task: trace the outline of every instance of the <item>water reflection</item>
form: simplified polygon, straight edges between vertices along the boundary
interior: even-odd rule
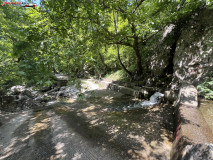
[[[213,133],[213,101],[207,100],[201,100],[200,103],[200,107],[199,109],[204,117],[209,126]]]

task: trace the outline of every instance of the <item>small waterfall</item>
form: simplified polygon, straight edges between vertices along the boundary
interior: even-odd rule
[[[138,103],[136,103],[132,105],[126,106],[128,107],[123,107],[124,110],[132,109],[143,108],[154,105],[159,103],[162,97],[164,97],[164,94],[163,94],[159,92],[156,92],[151,96],[149,101],[145,101]]]

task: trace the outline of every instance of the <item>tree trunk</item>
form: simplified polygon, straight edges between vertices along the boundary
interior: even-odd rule
[[[127,69],[122,62],[120,56],[119,49],[119,45],[117,45],[117,54],[119,62],[124,71],[132,78],[132,73],[128,70]]]
[[[119,46],[120,45],[116,45],[117,47],[117,54],[119,63],[124,71],[132,78],[132,74],[125,66],[122,62],[120,57]],[[118,16],[117,14],[115,19],[115,14],[113,10],[113,15],[115,30],[115,32],[118,33]]]
[[[103,65],[104,65],[106,70],[110,70],[110,68],[104,61],[104,59],[100,52],[98,52],[100,59]]]
[[[107,48],[105,43],[105,55],[107,55]]]
[[[136,33],[136,29],[134,24],[132,24],[132,32],[134,35],[134,41],[133,48],[135,52],[137,59],[137,74],[138,76],[142,75],[143,71],[141,59],[141,56],[139,48],[139,38],[137,34]]]
[[[141,75],[143,72],[141,60],[141,56],[139,48],[138,39],[138,38],[137,36],[134,40],[134,46],[133,46],[137,59],[137,75]]]

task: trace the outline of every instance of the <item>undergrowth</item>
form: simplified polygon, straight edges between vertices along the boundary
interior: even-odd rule
[[[206,98],[204,99],[209,99],[213,100],[213,77],[208,80],[204,82],[197,86],[197,90],[198,88],[199,94],[200,96]]]

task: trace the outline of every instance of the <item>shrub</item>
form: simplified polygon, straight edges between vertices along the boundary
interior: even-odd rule
[[[205,98],[206,99],[213,99],[213,77],[208,80],[204,82],[197,86],[198,92],[199,90],[199,95]]]

